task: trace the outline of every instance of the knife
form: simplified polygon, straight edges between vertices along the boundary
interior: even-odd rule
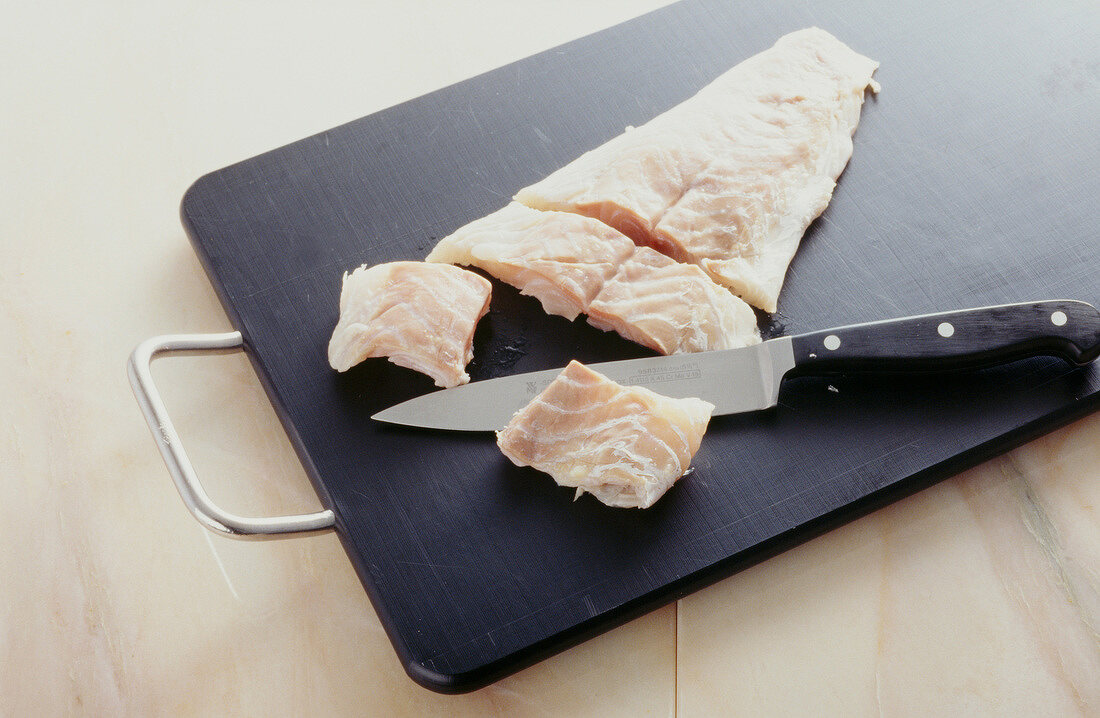
[[[760,410],[777,405],[780,383],[786,378],[805,375],[826,375],[854,372],[928,372],[979,368],[1038,355],[1055,355],[1077,365],[1086,365],[1100,355],[1100,312],[1088,303],[1071,300],[1055,300],[984,307],[844,326],[798,335],[771,339],[749,347],[590,364],[590,368],[623,385],[644,386],[660,394],[676,398],[698,397],[715,404],[714,416]],[[475,431],[502,429],[516,412],[543,390],[562,370],[558,368],[484,380],[423,395],[376,413],[372,418],[379,421],[435,429]]]

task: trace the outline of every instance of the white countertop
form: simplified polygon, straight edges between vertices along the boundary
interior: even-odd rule
[[[217,168],[613,24],[664,2],[450,3],[331,3],[299,9],[278,4],[24,4],[6,10],[0,41],[0,399],[0,710],[3,715],[781,715],[1096,715],[1100,705],[1100,418],[1092,416],[472,694],[441,697],[406,678],[335,535],[247,544],[208,533],[187,513],[154,447],[127,383],[124,360],[137,341],[157,333],[226,331],[232,329],[178,222],[178,202],[195,177]],[[214,500],[246,516],[305,511],[320,506],[246,358],[236,356],[166,359],[154,371],[197,470]]]

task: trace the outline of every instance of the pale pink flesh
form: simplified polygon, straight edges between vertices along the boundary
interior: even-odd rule
[[[551,475],[559,485],[578,488],[577,496],[587,491],[609,506],[643,508],[649,507],[688,470],[706,429],[714,405],[697,398],[675,399],[663,396],[641,387],[624,387],[573,360],[546,389],[513,417],[508,426],[497,434],[498,447],[517,466],[530,466]]]
[[[667,354],[739,347],[759,342],[755,315],[745,303],[714,282],[697,266],[680,264],[652,250],[635,246],[628,237],[594,219],[564,212],[535,210],[516,203],[466,225],[439,242],[429,255],[427,260],[476,266],[539,300],[547,312],[571,319],[588,312],[590,323]]]
[[[824,30],[809,28],[782,37],[775,46],[735,66],[691,98],[640,127],[629,130],[516,194],[516,200],[536,209],[568,211],[600,219],[645,246],[651,246],[680,261],[693,262],[751,304],[773,312],[789,264],[808,225],[827,207],[837,178],[852,154],[852,141],[866,88],[879,89],[871,76],[878,64],[856,53]]]
[[[751,345],[760,341],[756,326],[756,316],[748,305],[711,280],[702,269],[694,265],[679,263],[650,248],[639,247],[601,291],[588,307],[588,322],[601,329],[615,331],[623,336],[665,354],[727,349]]]
[[[344,277],[340,301],[340,317],[329,344],[329,362],[334,369],[343,372],[369,357],[388,357],[393,363],[427,374],[441,387],[451,387],[469,382],[465,367],[472,357],[472,340],[477,323],[488,310],[492,285],[482,277],[455,266],[418,262],[391,262],[357,269]]]
[[[619,232],[593,219],[565,212],[540,212],[513,202],[502,209],[466,225],[440,241],[428,256],[426,261],[476,266],[540,301],[547,313],[563,316],[571,320],[587,310],[588,305],[622,262],[634,252],[634,244]]]

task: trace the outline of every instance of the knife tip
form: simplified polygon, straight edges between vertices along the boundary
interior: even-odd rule
[[[387,415],[389,412],[389,408],[381,411],[377,412],[370,416],[371,420],[387,423],[397,423],[392,418],[388,418]]]

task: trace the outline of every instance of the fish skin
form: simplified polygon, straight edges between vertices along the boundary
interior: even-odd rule
[[[609,506],[627,508],[648,508],[687,472],[704,434],[714,405],[697,398],[672,399],[642,387],[624,387],[573,360],[541,394],[513,416],[508,425],[496,435],[499,448],[516,466],[529,466],[551,475],[559,485],[577,488],[577,496],[587,491]]]
[[[448,388],[469,382],[465,367],[472,358],[472,340],[477,323],[488,310],[491,297],[491,284],[486,279],[464,269],[444,264],[399,261],[370,266],[364,265],[344,275],[340,299],[340,316],[328,346],[329,363],[335,370],[344,372],[367,358],[386,357],[393,363],[429,375],[439,387]]]

